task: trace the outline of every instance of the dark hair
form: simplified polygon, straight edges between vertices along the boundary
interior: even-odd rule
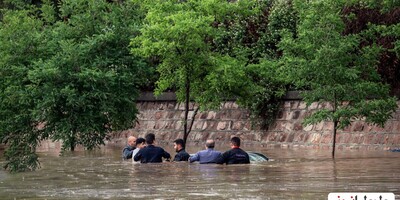
[[[181,145],[181,146],[184,150],[185,147],[183,139],[177,139],[173,142],[177,144],[177,145]]]
[[[152,133],[150,133],[146,135],[145,138],[147,144],[153,144],[155,139],[155,135]]]
[[[136,145],[140,144],[144,142],[146,142],[146,140],[145,139],[140,137],[140,139],[139,137],[136,141]]]
[[[206,141],[206,147],[209,148],[214,148],[215,146],[215,141],[211,140],[213,141]]]
[[[234,146],[238,146],[239,148],[240,144],[240,138],[238,137],[233,137],[231,138],[231,142]]]

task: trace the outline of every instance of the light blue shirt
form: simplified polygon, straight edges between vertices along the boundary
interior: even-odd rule
[[[208,148],[208,149],[197,152],[195,155],[190,157],[189,160],[191,163],[197,161],[201,162],[199,163],[201,164],[216,163],[217,159],[222,155],[220,151],[217,151],[212,148]]]

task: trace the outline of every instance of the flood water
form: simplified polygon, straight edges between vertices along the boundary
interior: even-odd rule
[[[396,199],[400,199],[400,152],[353,150],[338,150],[336,159],[332,160],[330,150],[301,149],[255,149],[247,146],[242,149],[260,152],[268,156],[271,160],[267,162],[253,163],[249,165],[201,165],[197,163],[191,163],[134,164],[130,161],[121,161],[121,148],[105,147],[95,151],[78,151],[61,156],[54,152],[40,152],[41,167],[38,171],[13,174],[0,170],[0,199],[327,199],[329,192],[392,192],[396,195]],[[203,147],[189,147],[188,153],[194,153]],[[166,149],[174,156],[171,146]],[[227,150],[226,147],[218,147],[217,150]],[[4,158],[0,157],[0,164],[4,164]]]

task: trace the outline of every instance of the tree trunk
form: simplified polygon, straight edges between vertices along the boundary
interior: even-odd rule
[[[338,120],[334,117],[333,116],[333,121],[334,125],[333,130],[332,151],[332,157],[334,160],[335,156],[335,150],[336,138],[337,128]],[[334,93],[333,109],[333,113],[334,115],[337,109],[337,102],[336,93]]]
[[[333,142],[332,151],[332,158],[335,158],[335,146],[336,140],[337,126],[337,122],[338,124],[337,120],[334,120],[334,124],[333,135],[333,140],[332,144]]]
[[[73,151],[74,151],[76,144],[75,138],[75,134],[73,134],[70,139],[70,150]]]
[[[190,83],[189,76],[186,76],[186,80],[185,87],[186,91],[185,92],[185,108],[184,125],[184,137],[183,135],[184,146],[186,146],[186,143],[188,135],[189,134],[187,124],[188,126],[188,115],[189,111],[190,95]]]

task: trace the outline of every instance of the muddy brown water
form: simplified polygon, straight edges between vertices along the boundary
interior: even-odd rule
[[[135,164],[130,161],[121,161],[121,148],[105,147],[94,151],[78,151],[60,156],[55,151],[44,151],[39,153],[42,167],[38,171],[13,174],[0,170],[0,199],[119,199],[327,199],[329,192],[392,192],[396,195],[396,199],[400,199],[400,152],[353,150],[338,150],[334,161],[329,150],[307,149],[273,149],[245,147],[244,149],[263,153],[268,156],[271,160],[267,162],[260,162],[247,165],[206,165],[182,163]],[[189,153],[194,153],[203,147],[199,146],[187,148]],[[173,155],[172,147],[163,147]],[[0,155],[0,164],[4,164],[4,156]],[[218,147],[219,150],[227,150],[227,147]]]

